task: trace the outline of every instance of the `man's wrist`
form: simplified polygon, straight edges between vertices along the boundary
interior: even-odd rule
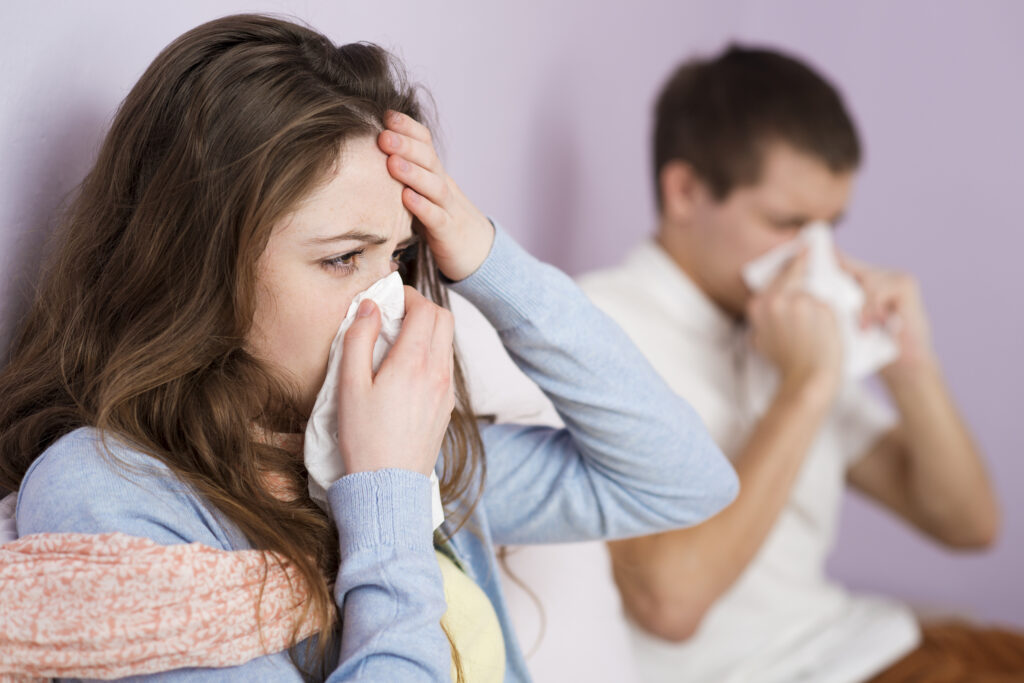
[[[894,396],[911,391],[922,385],[932,385],[937,381],[941,381],[942,375],[938,359],[930,353],[911,359],[900,359],[887,366],[880,371],[880,375],[889,390]]]
[[[809,371],[802,373],[793,373],[784,375],[776,395],[778,400],[799,405],[802,409],[819,410],[828,410],[838,390],[839,379],[836,373],[824,371]]]

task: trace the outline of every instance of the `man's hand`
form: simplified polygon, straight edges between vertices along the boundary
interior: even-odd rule
[[[803,289],[807,266],[807,253],[802,251],[768,287],[754,296],[747,305],[747,316],[751,329],[754,347],[780,371],[783,387],[816,387],[824,399],[831,401],[839,387],[842,368],[842,343],[834,313],[828,305],[818,300]]]
[[[895,319],[894,329],[900,349],[900,357],[882,371],[883,378],[889,381],[903,375],[921,370],[934,368],[937,364],[932,345],[930,327],[917,281],[908,274],[875,268],[845,257],[840,257],[841,265],[858,281],[865,293],[865,303],[861,317],[861,325],[866,328],[875,325],[886,326]]]

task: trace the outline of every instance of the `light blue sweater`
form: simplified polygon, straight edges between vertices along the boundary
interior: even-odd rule
[[[736,497],[739,480],[689,405],[669,390],[619,328],[595,308],[563,273],[532,258],[498,227],[490,255],[475,273],[451,287],[479,308],[497,330],[514,361],[549,395],[567,428],[481,424],[487,468],[484,494],[469,523],[452,538],[452,549],[492,602],[506,639],[506,681],[530,680],[500,589],[494,545],[578,541],[639,535],[696,524],[719,511]],[[345,476],[328,489],[331,515],[338,529],[341,553],[335,595],[342,619],[339,651],[328,681],[450,681],[450,650],[439,620],[447,608],[431,533],[431,487],[428,477],[410,471],[389,469]],[[20,536],[43,532],[121,532],[168,544],[197,542],[219,549],[251,548],[238,529],[155,459],[107,439],[119,464],[101,454],[96,430],[82,428],[60,438],[35,461],[20,485],[16,522]],[[303,680],[284,651],[230,669],[182,670],[143,677],[145,681],[299,681]]]

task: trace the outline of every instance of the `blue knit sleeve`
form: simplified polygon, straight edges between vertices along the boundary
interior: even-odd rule
[[[371,680],[440,680],[450,678],[451,649],[439,622],[446,608],[443,584],[432,541],[430,480],[425,475],[403,470],[383,470],[345,476],[328,489],[328,498],[341,543],[341,561],[335,584],[335,595],[341,618],[341,632],[335,658],[338,663],[328,681]],[[196,542],[223,550],[247,549],[249,544],[240,533],[158,461],[108,438],[109,453],[94,430],[82,429],[62,437],[36,460],[24,478],[18,496],[16,520],[20,536],[46,532],[104,533],[117,532],[143,537],[165,545]],[[214,669],[184,669],[127,679],[148,682],[222,681],[255,682],[304,681],[288,652],[279,652],[233,667]]]
[[[726,506],[738,493],[738,478],[690,405],[671,391],[616,324],[598,310],[566,275],[528,255],[498,226],[492,251],[479,270],[451,287],[481,310],[495,328],[512,359],[549,397],[566,426],[562,429],[502,424],[483,428],[487,470],[484,500],[496,544],[561,542],[641,535],[700,523]]]
[[[37,458],[23,479],[18,496],[16,519],[19,536],[41,533],[119,533],[148,538],[163,545],[197,542],[223,551],[248,547],[238,534],[225,527],[211,510],[161,463],[110,438],[104,443],[94,429],[80,429],[64,436]],[[277,681],[300,683],[303,679],[285,651],[252,660],[244,665],[217,669],[190,668],[122,679],[126,681],[166,682]]]

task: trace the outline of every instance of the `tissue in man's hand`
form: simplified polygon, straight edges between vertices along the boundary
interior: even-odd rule
[[[825,222],[815,222],[803,229],[798,236],[746,265],[743,270],[744,281],[754,292],[765,288],[804,246],[809,248],[805,288],[808,292],[831,306],[836,313],[844,348],[844,376],[850,380],[862,379],[896,359],[899,354],[899,347],[893,335],[888,329],[878,326],[862,329],[859,323],[859,316],[865,300],[863,291],[855,279],[840,266],[836,257],[831,227]]]
[[[338,443],[338,391],[337,387],[345,334],[353,322],[360,303],[367,298],[374,301],[380,310],[382,322],[381,330],[373,350],[373,370],[376,372],[384,358],[397,339],[405,313],[403,282],[397,271],[376,282],[354,298],[330,348],[326,379],[317,396],[304,436],[304,461],[309,474],[309,490],[311,498],[326,509],[327,505],[326,489],[345,474]],[[432,518],[435,530],[444,519],[438,479],[435,473],[431,473],[432,493]]]

